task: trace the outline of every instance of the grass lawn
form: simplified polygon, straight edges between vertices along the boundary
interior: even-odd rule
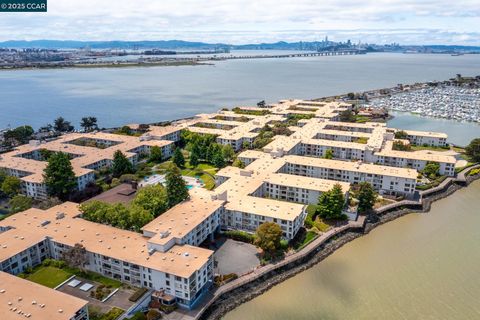
[[[111,309],[106,313],[102,314],[99,310],[99,309],[93,306],[88,306],[89,310],[90,320],[114,320],[120,317],[125,311],[119,308],[115,307]]]
[[[307,214],[313,216],[317,208],[317,205],[311,204],[310,203],[307,207],[306,212],[307,210]]]
[[[310,243],[311,242],[317,237],[317,233],[313,231],[307,231],[307,232],[303,241],[296,244],[295,243],[294,249],[298,251],[299,250],[300,250]]]
[[[65,270],[50,266],[42,267],[37,270],[26,278],[31,281],[51,288],[55,287],[66,280],[74,274]]]
[[[323,232],[327,232],[331,227],[330,225],[326,223],[318,216],[317,216],[314,222],[314,226],[320,231]]]
[[[382,197],[378,197],[375,202],[374,207],[374,209],[380,208],[380,207],[396,202],[393,200],[387,199]]]
[[[122,284],[121,282],[116,280],[105,277],[97,273],[92,272],[90,271],[82,272],[78,269],[67,267],[61,270],[65,270],[67,272],[71,272],[71,274],[74,274],[87,280],[89,280],[97,282],[113,288],[119,288]]]
[[[449,147],[441,148],[443,147],[433,146],[427,146],[415,145],[411,145],[411,150],[414,151],[426,150],[435,151],[441,151],[439,152],[445,151],[449,151],[450,149]]]

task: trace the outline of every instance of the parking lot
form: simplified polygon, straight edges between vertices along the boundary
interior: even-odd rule
[[[237,275],[241,275],[251,271],[260,264],[257,248],[254,245],[229,239],[220,238],[222,239],[217,240],[218,248],[214,253],[214,257],[217,262],[217,266],[215,269],[215,273],[223,274],[236,273]]]

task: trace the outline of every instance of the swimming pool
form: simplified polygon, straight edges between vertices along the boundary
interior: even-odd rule
[[[155,174],[144,178],[139,184],[140,188],[141,187],[148,185],[153,185],[161,183],[161,184],[165,185],[166,179],[165,180],[165,175]],[[204,186],[204,185],[203,181],[199,178],[192,177],[186,176],[182,176],[182,178],[186,181],[187,185],[187,188],[190,190],[194,188],[200,188]]]

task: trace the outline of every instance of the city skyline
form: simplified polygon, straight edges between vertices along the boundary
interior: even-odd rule
[[[92,0],[62,2],[58,0],[49,0],[47,13],[2,13],[0,41],[49,39],[66,40],[122,40],[126,41],[141,40],[164,40],[177,39],[189,41],[218,42],[237,44],[283,41],[321,41],[327,34],[332,41],[365,42],[383,44],[395,42],[407,45],[431,44],[480,45],[480,32],[476,31],[480,21],[480,13],[478,3],[469,0],[452,3],[444,1],[376,1],[365,1],[360,5],[352,1],[339,4],[334,1],[321,2],[302,0],[293,4],[283,1],[265,1],[260,5],[254,1],[218,0],[208,6],[191,0],[182,0],[171,3],[141,1],[103,1],[99,4]]]

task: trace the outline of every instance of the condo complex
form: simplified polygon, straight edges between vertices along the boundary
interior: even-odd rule
[[[79,191],[96,178],[94,171],[111,165],[114,152],[120,149],[135,166],[141,155],[148,155],[152,146],[160,146],[165,159],[171,155],[174,144],[180,140],[180,131],[187,130],[200,134],[214,135],[218,144],[233,146],[243,164],[242,168],[229,166],[222,169],[215,176],[216,188],[210,191],[202,188],[191,189],[189,198],[170,209],[143,227],[142,234],[84,220],[77,204],[70,201],[46,210],[30,209],[11,216],[0,222],[0,314],[7,314],[7,319],[20,319],[9,315],[21,310],[26,318],[29,313],[33,319],[87,319],[84,302],[75,298],[61,298],[67,306],[59,307],[49,297],[47,302],[41,301],[48,295],[61,294],[13,276],[39,264],[46,258],[60,259],[63,252],[81,243],[88,253],[87,269],[131,285],[161,292],[162,302],[168,305],[174,303],[186,308],[194,308],[211,285],[214,275],[213,251],[198,246],[219,230],[238,230],[254,233],[263,222],[275,222],[281,227],[285,241],[293,239],[304,223],[307,205],[317,203],[320,195],[339,184],[347,200],[351,186],[367,180],[379,194],[409,199],[416,196],[417,177],[429,162],[439,163],[441,175],[453,176],[459,157],[454,151],[402,151],[394,150],[395,133],[400,130],[386,127],[383,123],[349,123],[340,121],[341,112],[352,109],[351,105],[340,102],[323,102],[300,100],[285,100],[265,107],[240,107],[175,122],[168,126],[150,126],[147,132],[138,137],[104,133],[70,133],[48,142],[33,141],[0,156],[0,165],[8,174],[21,178],[22,192],[29,197],[40,199],[47,197],[47,189],[43,181],[43,171],[46,165],[41,150],[62,151],[70,155]],[[249,149],[264,127],[277,123],[285,123],[295,117],[298,121],[289,127],[290,135],[277,135],[261,149],[253,150]],[[447,147],[447,136],[441,133],[407,131],[402,143],[437,147]],[[355,213],[345,212],[352,219],[357,218]],[[134,131],[139,126],[129,125]],[[41,291],[52,291],[46,295]]]

